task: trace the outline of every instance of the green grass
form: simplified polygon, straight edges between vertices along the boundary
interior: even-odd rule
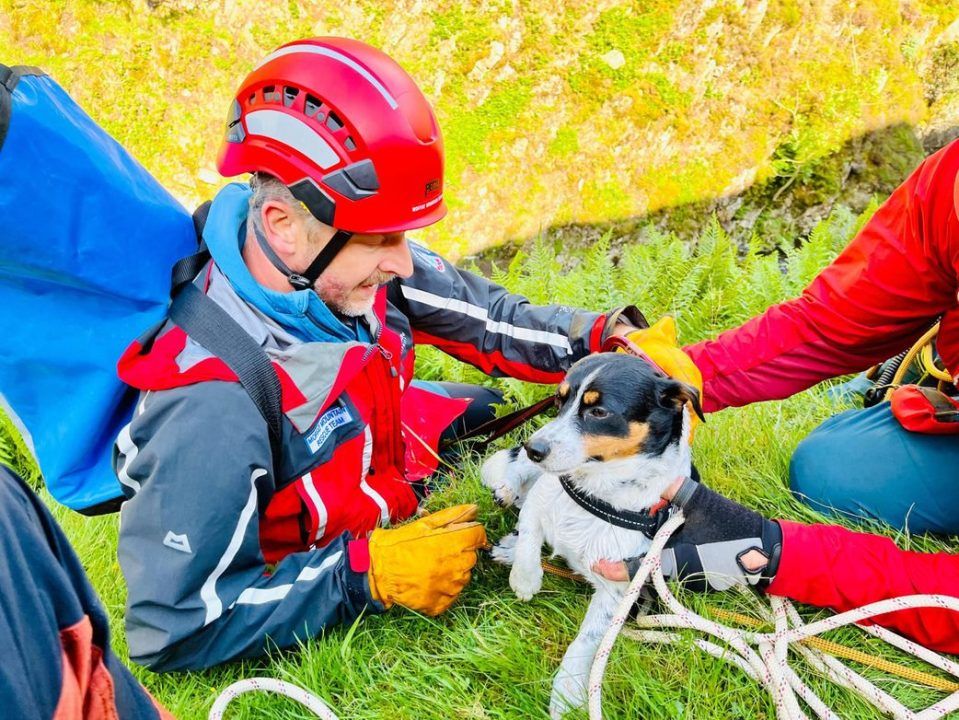
[[[209,182],[228,98],[247,70],[275,45],[310,34],[348,34],[378,45],[402,62],[435,105],[446,138],[448,219],[424,234],[436,248],[460,255],[562,224],[617,221],[661,210],[700,228],[702,203],[740,189],[735,180],[745,173],[758,187],[740,213],[763,208],[746,253],[713,222],[692,244],[650,229],[624,239],[610,236],[571,252],[567,234],[548,230],[492,276],[533,300],[600,308],[635,302],[652,318],[672,312],[684,343],[709,337],[798,292],[850,237],[862,220],[840,209],[796,251],[791,223],[765,211],[785,186],[799,207],[831,203],[841,193],[848,145],[880,128],[892,128],[865,163],[877,186],[891,190],[911,168],[919,151],[912,128],[926,113],[920,69],[936,36],[956,18],[955,0],[919,0],[904,11],[897,0],[851,0],[823,14],[825,4],[784,0],[766,5],[720,0],[705,7],[671,0],[555,4],[439,1],[419,10],[407,3],[227,0],[211,5],[193,0],[0,0],[0,63],[41,65],[183,202],[193,206],[216,191]],[[331,631],[300,650],[204,673],[162,676],[134,669],[149,689],[181,719],[203,718],[216,693],[237,678],[260,674],[287,678],[327,697],[345,718],[545,718],[550,681],[589,601],[585,589],[551,577],[530,605],[512,599],[504,569],[482,560],[472,585],[450,613],[432,620],[399,610]],[[789,457],[799,440],[836,409],[814,389],[790,400],[718,413],[698,432],[694,458],[713,487],[769,515],[805,520],[821,518],[791,498],[785,486]],[[773,718],[773,706],[749,680],[690,646],[649,648],[621,642],[606,676],[608,718]],[[45,496],[73,542],[112,617],[115,649],[125,659],[122,614],[125,592],[116,559],[117,516],[89,520],[65,510]],[[494,539],[510,529],[516,516],[493,505],[478,484],[478,458],[470,458],[431,502],[436,506],[475,499]],[[422,377],[486,383],[482,374],[427,348],[418,357]],[[296,705],[276,698],[243,698],[236,717],[307,718]],[[27,450],[0,414],[0,460],[38,479]],[[844,719],[876,716],[859,701],[815,678],[814,685]],[[512,403],[528,403],[550,390],[506,380],[497,382]],[[882,682],[912,706],[928,704],[937,694],[888,679]],[[853,629],[834,634],[846,643],[896,659],[898,655]],[[922,550],[959,550],[957,543],[897,534],[899,544]],[[749,602],[733,594],[714,598],[683,597],[697,609],[708,603],[742,610]],[[505,47],[501,59],[480,73],[494,40]],[[622,67],[607,62],[612,50],[623,54]],[[955,58],[936,56],[947,71]]]
[[[262,675],[288,679],[327,698],[343,718],[436,719],[545,718],[551,678],[568,643],[573,639],[589,599],[587,588],[547,576],[542,593],[527,605],[517,601],[509,591],[507,571],[484,558],[463,598],[446,615],[432,620],[400,609],[332,630],[294,651],[207,672],[162,676],[133,668],[149,689],[181,719],[204,717],[216,693],[237,678]],[[863,220],[840,210],[818,228],[802,247],[783,256],[741,255],[733,242],[715,225],[691,246],[669,236],[651,234],[648,242],[622,247],[616,266],[609,259],[608,239],[576,256],[570,267],[560,266],[553,237],[548,235],[491,275],[534,300],[597,308],[635,302],[653,318],[668,312],[676,316],[683,342],[705,338],[742,321],[768,305],[796,294],[852,235]],[[822,518],[790,497],[785,482],[792,449],[811,429],[837,409],[816,389],[787,400],[713,414],[698,432],[693,456],[707,481],[718,490],[770,516],[815,521]],[[613,654],[604,690],[608,718],[774,718],[774,708],[761,690],[738,671],[686,644],[669,647],[646,647],[622,640]],[[125,659],[122,617],[124,590],[116,560],[117,516],[87,519],[59,507],[46,498],[65,528],[111,615],[115,650]],[[467,458],[431,502],[433,508],[464,501],[477,501],[492,540],[511,530],[516,513],[496,507],[478,482],[478,458]],[[291,702],[272,697],[245,696],[231,718],[302,718],[310,716]],[[483,382],[484,376],[429,348],[420,351],[420,376]],[[863,719],[877,717],[862,701],[812,675],[804,674],[842,718]],[[865,670],[866,675],[913,707],[929,705],[940,694]],[[903,662],[902,656],[856,630],[846,628],[829,636],[880,656]],[[29,458],[7,424],[0,431],[0,459],[29,472]],[[700,612],[713,605],[748,612],[752,599],[732,593],[713,597],[681,596]],[[959,550],[959,544],[920,536],[902,536],[880,529],[915,550]],[[512,402],[529,402],[550,389],[506,380],[499,382]]]

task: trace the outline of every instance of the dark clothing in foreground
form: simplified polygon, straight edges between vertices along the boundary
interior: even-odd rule
[[[86,578],[84,570],[63,533],[46,508],[22,480],[4,467],[0,467],[0,647],[4,651],[0,669],[0,716],[22,720],[160,720],[173,717],[161,709],[110,650],[108,617]]]

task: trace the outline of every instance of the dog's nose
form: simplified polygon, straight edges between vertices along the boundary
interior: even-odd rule
[[[541,440],[532,439],[524,445],[527,455],[531,461],[538,463],[544,460],[550,453],[550,448],[549,444]]]

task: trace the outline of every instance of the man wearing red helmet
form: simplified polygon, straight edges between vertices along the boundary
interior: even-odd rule
[[[575,360],[600,348],[602,342],[633,309],[603,315],[556,306],[537,307],[478,276],[462,272],[426,248],[407,242],[404,232],[435,223],[444,216],[442,139],[433,111],[411,78],[388,56],[355,40],[320,38],[291,43],[270,54],[244,81],[231,106],[218,168],[226,176],[253,173],[251,185],[229,184],[214,199],[202,234],[213,259],[193,282],[267,352],[282,392],[282,444],[272,448],[267,424],[229,366],[170,320],[146,347],[135,342],[119,363],[121,378],[142,391],[133,420],[117,437],[116,470],[125,492],[118,556],[128,586],[127,635],[132,659],[160,671],[199,668],[293,644],[335,623],[398,604],[432,615],[446,610],[465,585],[485,535],[472,505],[449,508],[397,529],[381,529],[413,515],[426,491],[424,478],[435,469],[438,438],[488,416],[497,395],[479,388],[413,382],[414,342],[426,342],[491,374],[555,383]]]

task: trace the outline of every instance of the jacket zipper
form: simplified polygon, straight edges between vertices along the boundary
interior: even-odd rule
[[[374,386],[375,394],[371,416],[371,431],[374,418],[381,432],[374,435],[374,461],[371,461],[371,471],[375,470],[377,451],[381,449],[380,454],[383,461],[382,467],[394,467],[397,471],[401,471],[397,459],[400,427],[399,418],[392,415],[399,413],[398,400],[395,391],[395,383],[388,380],[384,383],[380,374],[376,373],[377,377]],[[389,373],[388,377],[392,379],[398,378],[399,372],[392,362],[393,354],[379,343],[385,326],[379,319],[374,317],[376,325],[373,341],[368,350],[364,353],[363,360],[367,360],[378,351]],[[390,402],[376,402],[376,397],[390,397]],[[391,413],[391,407],[396,411]]]

